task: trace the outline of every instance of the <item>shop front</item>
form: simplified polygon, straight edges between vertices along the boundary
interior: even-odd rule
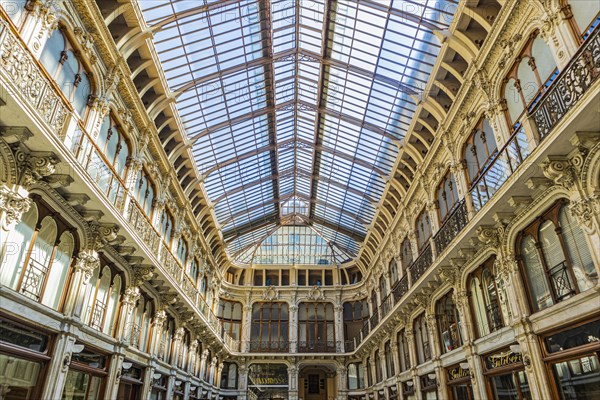
[[[102,397],[108,373],[108,355],[103,354],[96,349],[85,346],[82,351],[71,355],[71,359],[63,392],[62,398],[66,400],[94,400]]]
[[[511,348],[505,348],[484,356],[484,373],[486,380],[486,387],[489,399],[500,400],[521,400],[525,399],[532,400],[529,383],[525,373],[525,367],[521,353],[511,351]]]
[[[22,400],[39,399],[41,395],[40,390],[44,385],[44,379],[48,364],[51,358],[51,339],[50,335],[24,325],[19,324],[0,316],[0,399],[7,400],[17,399]]]
[[[437,395],[437,391],[438,385],[435,373],[431,372],[431,373],[420,377],[421,393],[421,398],[424,400],[436,400],[438,399]]]
[[[264,399],[273,400],[287,400],[289,388],[287,366],[284,364],[252,364],[249,368],[248,377],[247,400],[260,400]]]
[[[460,364],[449,367],[446,370],[448,393],[448,397],[453,400],[475,400],[471,384],[470,369],[463,369]]]
[[[120,380],[117,398],[119,400],[137,400],[141,396],[143,385],[143,371],[142,367],[133,365],[127,361],[122,364],[130,368],[123,367],[123,371]]]
[[[555,398],[563,400],[591,400],[600,398],[600,318],[573,326],[566,329],[543,335],[543,342],[544,358],[553,388],[552,388]]]

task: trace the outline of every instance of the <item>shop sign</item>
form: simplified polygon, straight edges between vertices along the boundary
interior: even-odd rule
[[[469,370],[462,369],[460,366],[456,366],[458,367],[448,369],[447,372],[448,376],[448,380],[449,382],[465,378],[470,378],[470,374]]]
[[[249,367],[248,380],[249,378],[248,386],[258,387],[259,386],[288,386],[288,377],[287,366],[283,364],[253,364]]]
[[[487,369],[492,369],[499,368],[515,364],[522,364],[523,362],[522,353],[514,353],[510,351],[506,351],[506,352],[494,354],[486,357],[485,361]]]

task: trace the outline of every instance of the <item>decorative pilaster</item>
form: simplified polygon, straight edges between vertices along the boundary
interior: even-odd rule
[[[0,264],[4,258],[8,242],[8,236],[10,231],[21,221],[23,214],[27,212],[31,207],[32,201],[28,196],[29,192],[22,187],[16,185],[10,187],[0,184]]]
[[[129,344],[131,339],[131,331],[134,317],[133,312],[134,310],[140,295],[139,287],[134,286],[130,286],[125,289],[125,293],[122,295],[121,302],[121,311],[119,319],[119,324],[117,330],[117,338],[121,340],[122,343]]]
[[[347,372],[347,368],[341,364],[337,369],[337,376],[338,380],[337,384],[338,388],[338,393],[337,400],[348,400]]]
[[[298,348],[298,311],[299,307],[295,304],[291,304],[289,307],[289,326],[288,331],[290,344],[289,349],[290,353],[296,353]]]
[[[77,317],[81,317],[83,313],[84,303],[86,300],[85,296],[87,291],[87,287],[95,269],[100,267],[100,261],[97,252],[94,250],[88,249],[80,252],[75,262],[73,279],[71,284],[69,287],[65,305],[65,314]],[[87,323],[87,321],[82,322]]]
[[[298,400],[298,389],[299,391],[298,382],[298,370],[297,365],[293,364],[288,367],[288,379],[289,395],[288,400]]]
[[[338,351],[343,353],[345,351],[344,334],[343,325],[344,327],[343,316],[343,311],[344,309],[342,305],[338,304],[334,307],[334,322],[335,320],[334,331],[336,340],[339,344]]]

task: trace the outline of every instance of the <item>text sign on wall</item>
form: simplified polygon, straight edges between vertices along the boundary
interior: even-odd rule
[[[248,387],[269,386],[288,387],[288,377],[287,366],[283,364],[253,364],[249,367],[248,380]]]

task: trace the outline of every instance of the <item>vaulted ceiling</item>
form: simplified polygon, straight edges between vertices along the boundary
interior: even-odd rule
[[[456,1],[426,0],[389,0],[307,1],[303,0],[257,1],[140,0],[146,22],[155,33],[153,40],[188,138],[229,257],[234,262],[248,265],[264,240],[285,225],[304,226],[328,244],[327,256],[339,264],[356,257],[373,222],[387,183],[393,176],[394,165],[417,106],[417,100],[425,88],[441,46],[432,33],[449,28],[456,6]]]

